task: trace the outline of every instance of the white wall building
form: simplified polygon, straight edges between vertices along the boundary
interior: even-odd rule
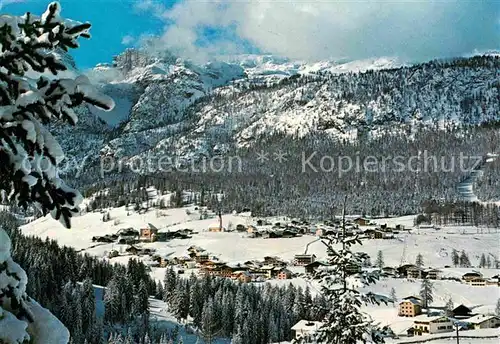
[[[454,330],[453,324],[451,320],[445,316],[433,316],[421,315],[414,318],[414,326],[415,330],[423,333],[424,334],[432,334],[437,333],[450,332]]]
[[[495,315],[490,315],[480,314],[465,320],[466,322],[471,324],[474,328],[475,329],[496,328],[500,326],[500,317]]]

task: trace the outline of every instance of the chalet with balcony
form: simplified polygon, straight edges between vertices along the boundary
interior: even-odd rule
[[[313,254],[299,254],[294,256],[294,264],[300,266],[304,266],[312,263],[315,262],[316,256]]]
[[[481,278],[483,277],[481,273],[479,272],[473,271],[475,272],[469,272],[462,275],[462,281],[464,281],[466,283],[470,281],[476,279]]]
[[[416,266],[413,266],[407,269],[407,278],[415,279],[422,278],[423,276],[423,269]]]
[[[441,270],[435,269],[424,270],[424,274],[427,279],[436,280],[442,279],[441,278]]]
[[[133,255],[137,255],[142,252],[142,248],[138,247],[134,245],[131,245],[125,249],[125,251]]]
[[[408,271],[409,269],[418,268],[416,265],[412,264],[405,264],[400,266],[395,270],[397,270],[397,274],[402,277],[408,277]]]
[[[481,286],[486,286],[487,281],[486,279],[481,277],[476,277],[478,278],[472,278],[467,280],[465,283],[471,286],[478,286],[483,287]]]
[[[250,283],[252,280],[253,279],[252,274],[247,271],[242,271],[235,273],[235,276],[238,281],[242,283]]]

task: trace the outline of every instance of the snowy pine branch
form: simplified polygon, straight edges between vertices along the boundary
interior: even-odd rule
[[[111,110],[115,104],[110,98],[99,94],[86,77],[80,76],[73,79],[59,79],[56,74],[67,69],[57,51],[67,51],[78,47],[77,39],[81,37],[88,38],[90,25],[60,19],[60,4],[51,2],[44,14],[38,18],[28,13],[20,18],[6,15],[0,16],[0,188],[9,192],[11,199],[15,199],[20,206],[26,207],[32,202],[45,213],[51,212],[53,217],[60,220],[66,227],[70,227],[70,217],[77,211],[81,196],[77,191],[68,187],[58,176],[57,167],[65,158],[60,146],[51,134],[43,125],[55,120],[65,121],[73,125],[77,123],[77,117],[73,109],[87,103],[105,110]],[[28,71],[35,75],[35,79],[26,76]]]

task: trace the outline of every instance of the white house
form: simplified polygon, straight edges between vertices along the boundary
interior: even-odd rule
[[[475,329],[496,328],[500,326],[500,317],[495,315],[490,315],[480,314],[465,320],[465,321],[473,326],[474,330]]]
[[[471,286],[486,286],[486,279],[482,278],[472,278],[474,279],[470,279],[465,283]]]
[[[299,339],[301,337],[306,336],[315,332],[324,324],[321,322],[315,321],[301,320],[290,329],[295,332],[295,339]]]
[[[453,331],[453,324],[451,320],[447,317],[442,315],[434,316],[421,315],[414,318],[414,327],[416,331],[427,334],[433,334],[438,333],[449,332]]]

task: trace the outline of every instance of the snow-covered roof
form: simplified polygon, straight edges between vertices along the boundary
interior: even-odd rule
[[[305,331],[318,330],[323,324],[322,322],[316,321],[300,320],[299,322],[294,325],[291,329],[295,331]]]
[[[444,318],[449,320],[446,316],[442,315],[430,316],[424,315],[421,315],[414,317],[414,321],[423,322],[433,322],[440,319]],[[450,321],[451,323],[451,320]]]
[[[239,271],[234,273],[238,275],[243,275],[247,277],[252,277],[252,274],[247,271]]]
[[[404,298],[403,299],[403,300],[407,300],[412,299],[422,300],[423,299],[419,296],[413,295],[409,295],[411,296],[408,296]]]
[[[486,321],[493,319],[500,319],[500,317],[495,315],[490,315],[480,314],[465,320],[463,321],[473,324],[480,324]]]
[[[421,305],[421,300],[413,298],[408,298],[410,299],[406,299],[400,302],[400,304],[405,302],[409,302],[416,305]]]
[[[263,270],[273,270],[275,267],[276,266],[270,265],[265,265],[260,268]]]

